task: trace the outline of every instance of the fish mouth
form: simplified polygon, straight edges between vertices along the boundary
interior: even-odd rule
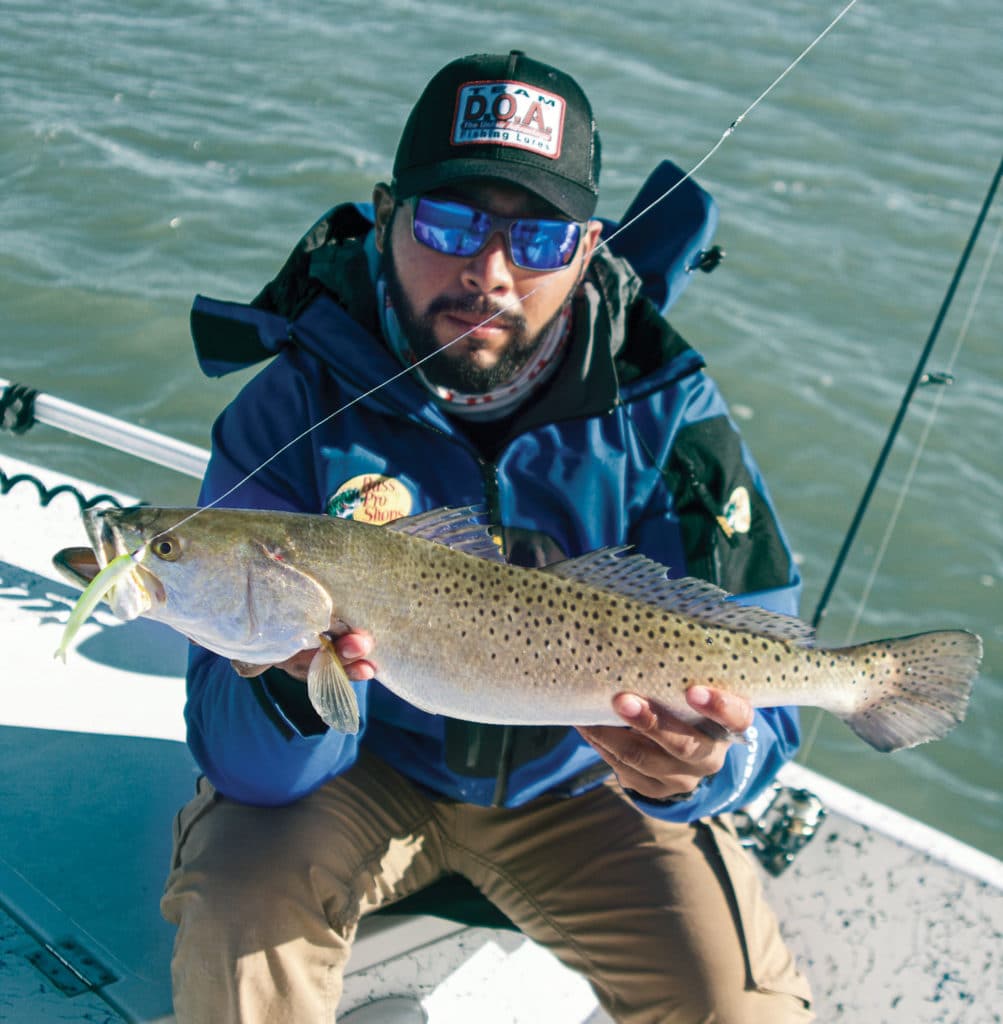
[[[60,550],[52,557],[52,563],[62,576],[75,586],[85,588],[97,574],[101,567],[93,549],[85,547],[73,547]]]
[[[92,546],[99,568],[103,568],[115,557],[129,552],[123,540],[106,519],[104,509],[86,509],[82,516],[87,534]]]
[[[62,576],[75,586],[86,588],[98,573],[116,556],[131,553],[124,539],[104,517],[105,510],[88,509],[83,514],[85,528],[93,548],[75,547],[62,549],[53,556],[52,563]],[[166,602],[165,589],[160,580],[139,562],[140,554],[134,557],[134,567],[113,589],[108,596],[108,602],[117,616],[124,619],[130,619]]]
[[[92,549],[85,547],[73,547],[60,550],[52,557],[52,563],[64,578],[74,585],[85,589],[107,561],[101,562]],[[136,576],[134,582],[150,596],[154,603],[163,603],[165,599],[165,592],[162,584],[156,576],[142,565],[137,564],[132,571]]]

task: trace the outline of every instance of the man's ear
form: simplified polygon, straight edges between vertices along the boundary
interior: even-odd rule
[[[383,253],[385,240],[396,204],[394,197],[389,186],[381,182],[374,187],[372,199],[375,213],[375,243],[378,252]]]
[[[602,222],[598,220],[590,220],[585,224],[585,229],[583,243],[583,269],[586,269],[591,259],[596,246],[598,244],[603,227]]]
[[[599,242],[603,226],[601,221],[591,220],[586,223],[583,239],[581,245],[582,256],[580,268],[574,290],[580,287],[586,276],[595,248]]]

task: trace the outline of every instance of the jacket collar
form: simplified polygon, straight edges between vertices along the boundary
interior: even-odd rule
[[[300,344],[363,392],[400,373],[400,366],[380,339],[375,290],[366,240],[372,225],[353,203],[335,207],[304,236],[277,277],[251,302],[252,310],[233,304],[215,304],[264,314],[274,343],[248,345],[244,359],[238,352],[231,368],[256,362],[274,353],[282,343]],[[542,394],[512,418],[507,433],[512,435],[563,419],[593,417],[611,412],[616,406],[699,369],[704,361],[668,324],[641,292],[640,280],[626,261],[602,248],[595,253],[588,273],[573,301],[573,325],[569,348],[557,374]],[[403,376],[370,397],[383,407],[426,417],[434,410],[434,420],[446,420],[421,386]],[[193,332],[199,352],[212,341],[200,337],[193,311]],[[324,330],[335,313],[343,312],[337,331]],[[283,319],[289,324],[286,331],[271,330]]]

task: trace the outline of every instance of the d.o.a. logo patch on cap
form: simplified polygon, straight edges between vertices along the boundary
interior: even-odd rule
[[[398,479],[377,474],[362,474],[345,481],[328,500],[326,510],[329,515],[377,525],[382,525],[410,515],[413,503],[412,495],[405,485]]]
[[[552,159],[560,158],[566,107],[565,100],[560,96],[521,82],[494,81],[466,83],[459,90],[451,137],[452,145],[481,144],[487,143],[524,149]]]

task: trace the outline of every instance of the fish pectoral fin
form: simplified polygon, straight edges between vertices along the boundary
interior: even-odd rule
[[[342,733],[353,734],[358,732],[360,722],[358,701],[344,668],[334,649],[333,641],[327,635],[321,634],[319,648],[310,665],[307,682],[309,699],[320,717],[328,726]]]

